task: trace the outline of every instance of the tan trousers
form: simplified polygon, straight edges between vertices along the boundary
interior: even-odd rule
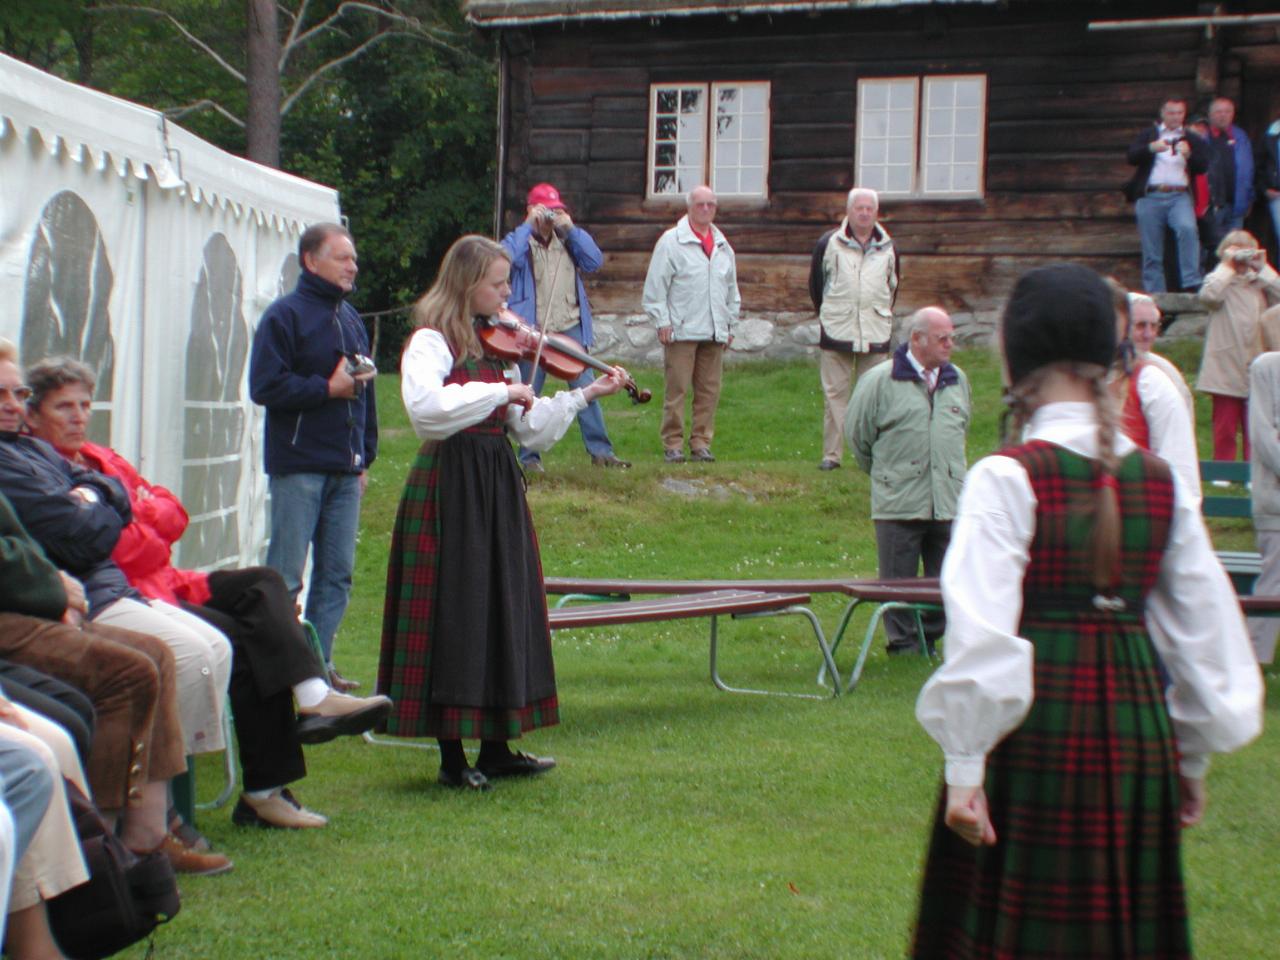
[[[29,908],[44,899],[48,899],[87,881],[89,877],[77,834],[71,819],[69,803],[61,781],[65,777],[87,792],[84,774],[69,735],[57,724],[20,705],[13,705],[29,728],[25,731],[0,722],[0,738],[19,743],[37,754],[51,774],[54,785],[49,805],[24,855],[15,867],[8,912]]]
[[[824,349],[820,351],[820,378],[825,400],[823,434],[823,459],[842,463],[844,445],[843,427],[847,409],[855,380],[875,366],[889,358],[889,353],[847,353]]]
[[[180,719],[177,711],[174,658],[167,645],[155,638],[92,623],[78,629],[57,622],[11,613],[0,613],[0,657],[37,669],[80,689],[92,702],[97,720],[88,762],[88,775],[97,804],[106,811],[125,807],[130,789],[152,781],[165,782],[186,769]]]
[[[692,386],[692,423],[689,444],[691,450],[709,449],[714,435],[715,417],[722,380],[722,370],[725,345],[712,341],[676,341],[664,346],[665,389],[661,437],[665,450],[683,450],[685,397]]]
[[[223,634],[204,620],[164,601],[153,600],[146,603],[122,597],[95,614],[94,622],[145,634],[161,640],[173,651],[177,681],[177,701],[182,724],[186,753],[190,755],[225,750],[223,718],[230,679],[232,656],[230,643]]]

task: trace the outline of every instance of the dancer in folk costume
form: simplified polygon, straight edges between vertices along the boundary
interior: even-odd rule
[[[487,353],[475,327],[500,311],[509,293],[510,256],[497,242],[471,234],[456,241],[445,256],[434,284],[413,308],[416,330],[406,345],[401,364],[402,396],[415,432],[424,441],[409,475],[397,516],[389,564],[378,687],[398,702],[386,725],[391,735],[437,737],[441,751],[440,784],[482,791],[496,777],[541,774],[555,765],[553,760],[510,751],[508,742],[527,730],[557,724],[559,715],[541,566],[520,469],[507,435],[531,450],[543,451],[555,443],[592,399],[617,392],[628,378],[621,367],[585,387],[539,399],[520,379],[516,366]],[[475,768],[468,765],[461,740],[480,739],[481,745]]]
[[[1060,264],[1032,270],[1018,282],[1002,320],[1002,341],[1022,443],[976,464],[967,477],[942,578],[948,625],[945,662],[920,693],[916,716],[945,751],[946,778],[925,870],[913,957],[1161,960],[1192,955],[1180,867],[1180,832],[1203,816],[1208,754],[1238,748],[1259,734],[1263,690],[1233,591],[1211,548],[1198,508],[1165,463],[1116,432],[1104,378],[1116,350],[1115,319],[1107,287],[1084,267]],[[1166,692],[1157,661],[1172,677]]]

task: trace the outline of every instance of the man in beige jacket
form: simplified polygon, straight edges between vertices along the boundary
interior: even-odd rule
[[[820,377],[825,400],[822,459],[818,469],[833,470],[841,466],[843,450],[842,426],[854,381],[889,356],[893,322],[892,311],[898,283],[897,255],[888,233],[878,221],[878,195],[871,189],[855,188],[848,194],[845,217],[839,228],[823,234],[812,255],[809,285],[811,298],[818,313],[820,329]]]

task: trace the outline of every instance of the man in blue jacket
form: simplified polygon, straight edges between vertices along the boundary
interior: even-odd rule
[[[352,579],[360,503],[377,450],[377,422],[368,337],[358,312],[344,299],[354,288],[358,267],[351,233],[339,224],[323,223],[310,226],[300,238],[299,256],[303,271],[294,292],[275,301],[266,310],[255,332],[250,365],[251,399],[266,408],[265,468],[270,478],[271,525],[267,564],[280,572],[293,595],[298,594],[309,547],[314,554],[305,615],[317,631],[333,685],[342,692],[355,686],[332,668],[332,643],[348,602]]]
[[[597,271],[604,261],[599,247],[587,231],[575,225],[556,187],[542,182],[528,191],[526,220],[500,241],[512,258],[508,307],[532,326],[568,336],[587,350],[593,343],[592,314],[581,275]],[[616,457],[607,433],[600,404],[593,400],[576,416],[584,444],[595,466],[626,468],[631,464]],[[525,472],[542,472],[539,454],[522,447],[518,455]],[[533,392],[540,393],[545,380],[545,370],[531,371],[522,364],[522,375],[527,382],[532,371]],[[584,387],[594,380],[594,372],[589,367],[568,385],[570,389]]]
[[[1215,212],[1220,237],[1235,229],[1241,229],[1254,199],[1254,182],[1255,178],[1253,146],[1246,132],[1234,124],[1236,108],[1232,99],[1217,96],[1211,103],[1208,111],[1209,131],[1212,143],[1220,148],[1224,156],[1228,158],[1226,184],[1228,188],[1221,209]]]

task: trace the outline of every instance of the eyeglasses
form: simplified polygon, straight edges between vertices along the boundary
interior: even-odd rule
[[[32,388],[25,386],[11,388],[0,386],[0,400],[6,400],[11,398],[21,403],[27,402],[33,394]]]

